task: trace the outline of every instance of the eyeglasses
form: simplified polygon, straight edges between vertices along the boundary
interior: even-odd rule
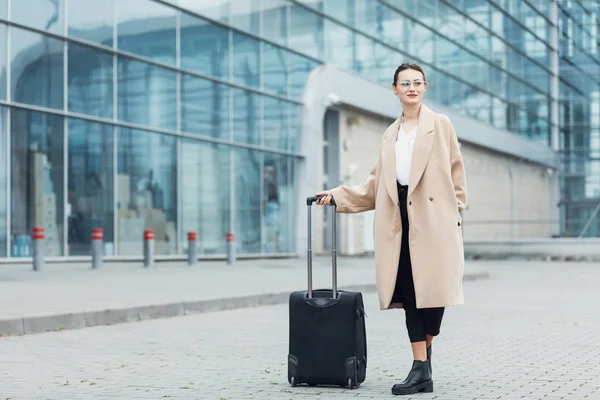
[[[411,82],[407,80],[404,80],[397,83],[397,86],[406,92],[410,90],[411,85],[413,85],[415,90],[418,91],[422,90],[423,88],[427,86],[427,83],[420,80],[416,80],[411,83]]]

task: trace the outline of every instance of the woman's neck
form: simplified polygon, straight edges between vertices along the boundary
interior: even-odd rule
[[[418,121],[419,114],[420,108],[420,104],[416,104],[416,105],[403,106],[403,110],[402,114],[404,118],[404,120],[409,121],[415,122]]]

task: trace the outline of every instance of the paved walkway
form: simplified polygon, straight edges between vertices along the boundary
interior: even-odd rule
[[[402,310],[378,311],[376,294],[365,295],[369,362],[366,381],[356,390],[301,386],[293,388],[287,383],[288,309],[286,304],[242,309],[94,328],[1,338],[0,398],[13,400],[162,399],[194,400],[309,399],[391,399],[390,386],[405,377],[412,360]],[[434,344],[433,361],[435,392],[401,399],[473,400],[478,399],[600,399],[600,316],[598,312],[600,269],[598,263],[548,263],[513,261],[481,264],[491,272],[489,279],[465,283],[466,305],[447,309],[441,334]],[[279,268],[269,262],[260,268],[276,276]],[[362,265],[358,261],[355,267],[345,262],[347,272]]]
[[[289,292],[307,287],[306,258],[239,261],[230,267],[224,262],[201,262],[194,266],[189,266],[184,263],[157,263],[151,268],[143,268],[140,263],[105,263],[102,269],[92,270],[88,264],[46,265],[45,271],[33,272],[30,265],[0,265],[0,335],[11,335],[103,325],[162,317],[169,317],[191,313],[287,302]],[[374,260],[370,258],[339,258],[338,263],[338,283],[340,288],[348,287],[366,292],[375,291],[375,277]],[[331,287],[331,262],[329,257],[316,257],[314,261],[314,288]],[[485,273],[485,268],[476,262],[469,262],[466,269],[466,279],[476,278]]]

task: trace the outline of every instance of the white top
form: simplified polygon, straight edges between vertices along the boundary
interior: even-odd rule
[[[396,178],[399,183],[403,185],[408,185],[410,176],[413,152],[417,129],[417,126],[413,127],[407,134],[404,130],[403,125],[401,123],[395,145],[395,158]]]

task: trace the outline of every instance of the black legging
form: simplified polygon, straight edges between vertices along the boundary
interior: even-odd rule
[[[409,223],[407,209],[407,202],[408,186],[397,184],[402,226],[402,240],[395,291],[393,297],[393,302],[401,302],[405,311],[406,319],[406,325],[411,343],[425,341],[427,335],[436,336],[440,333],[440,328],[444,312],[444,308],[431,308],[417,309],[416,304],[414,284],[412,272],[412,267],[409,248]]]

